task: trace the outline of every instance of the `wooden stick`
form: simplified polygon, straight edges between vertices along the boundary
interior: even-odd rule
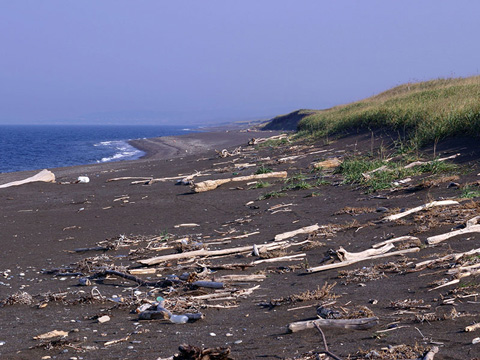
[[[311,273],[323,271],[331,269],[343,267],[348,266],[355,263],[367,260],[372,260],[391,256],[402,255],[408,253],[418,252],[420,249],[418,246],[413,248],[401,250],[379,255],[368,257],[362,259],[358,259],[325,265],[306,269],[306,271]]]
[[[288,330],[291,332],[296,332],[308,329],[314,328],[316,323],[319,326],[327,326],[348,329],[361,330],[368,329],[378,324],[378,317],[368,317],[370,318],[348,319],[320,319],[304,321],[295,322],[288,324]]]
[[[443,161],[456,158],[462,154],[458,153],[457,154],[447,157],[438,159],[438,160],[423,162],[419,161],[413,162],[403,167],[406,169],[416,166],[418,166],[430,164],[434,163],[436,161]]]
[[[301,253],[299,254],[298,254],[287,256],[278,257],[266,259],[258,260],[253,262],[254,266],[255,265],[263,263],[267,263],[281,261],[288,260],[286,261],[303,260],[306,255],[305,253]]]
[[[407,241],[419,241],[419,238],[412,236],[403,236],[399,237],[388,240],[372,245],[372,248],[378,248],[383,246],[387,244],[390,244],[398,242]]]
[[[391,215],[384,218],[385,221],[391,221],[396,220],[409,215],[416,212],[433,207],[440,206],[456,205],[460,204],[456,201],[450,200],[445,200],[441,201],[434,201],[430,203],[425,204],[397,214]]]
[[[262,282],[266,277],[267,276],[262,274],[242,275],[237,275],[234,274],[230,275],[225,275],[214,279],[217,281],[224,282]]]
[[[140,263],[146,265],[154,265],[165,261],[176,260],[185,258],[189,258],[199,256],[210,256],[227,255],[232,254],[252,251],[252,246],[248,245],[248,246],[239,247],[235,248],[230,248],[219,250],[210,250],[202,249],[180,253],[160,256],[141,260],[136,260]],[[270,249],[278,247],[279,243],[273,243],[260,246],[257,246],[263,248]]]
[[[192,190],[197,193],[204,192],[216,189],[220,185],[231,182],[238,182],[256,180],[264,179],[269,178],[287,178],[287,171],[282,171],[280,172],[275,172],[245,176],[224,179],[212,180],[208,180],[195,184]]]
[[[361,252],[353,253],[348,252],[342,247],[336,251],[337,255],[342,262],[349,261],[361,260],[386,253],[395,247],[393,244],[389,243],[380,248],[374,249],[368,249]]]
[[[427,239],[427,243],[430,245],[437,244],[444,241],[456,236],[476,232],[480,232],[480,225],[478,225],[478,222],[480,218],[480,216],[477,216],[467,221],[466,227],[463,229],[461,229],[447,233],[435,236],[429,237]]]
[[[480,248],[478,248],[466,252],[450,254],[442,257],[440,258],[423,261],[415,265],[415,268],[419,268],[430,265],[436,263],[438,263],[446,261],[456,261],[462,257],[462,256],[466,256],[478,254],[480,253]]]
[[[311,233],[321,228],[317,224],[309,226],[308,226],[295,230],[275,235],[274,241],[281,241],[295,236],[299,234],[302,234]]]
[[[127,177],[122,177],[107,179],[106,182],[120,181],[123,180],[139,180],[148,181],[152,179],[152,177],[135,177],[129,176]]]

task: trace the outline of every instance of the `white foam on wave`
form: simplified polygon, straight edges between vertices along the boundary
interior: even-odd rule
[[[112,156],[104,157],[100,160],[97,160],[97,163],[102,163],[114,161],[139,159],[137,158],[141,157],[144,153],[144,152],[132,146],[126,141],[105,141],[94,145],[97,146],[101,146],[105,147],[110,148],[115,152]]]

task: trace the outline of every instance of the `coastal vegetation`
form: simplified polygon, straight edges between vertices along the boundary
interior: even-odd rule
[[[403,84],[369,98],[348,104],[338,106],[324,110],[301,110],[295,112],[298,123],[298,137],[328,138],[340,136],[358,130],[367,130],[385,129],[397,132],[399,138],[403,143],[416,148],[434,144],[443,139],[460,135],[465,136],[478,136],[480,132],[480,76],[460,78],[439,79],[423,82]]]

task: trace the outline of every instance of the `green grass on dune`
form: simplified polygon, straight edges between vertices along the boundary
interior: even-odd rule
[[[355,129],[371,129],[386,128],[397,131],[403,136],[417,146],[421,146],[434,143],[442,139],[459,135],[476,136],[480,135],[480,76],[466,78],[440,79],[424,82],[404,84],[391,89],[372,97],[353,103],[319,111],[315,111],[301,120],[298,125],[299,136],[311,136],[318,137],[342,134]]]

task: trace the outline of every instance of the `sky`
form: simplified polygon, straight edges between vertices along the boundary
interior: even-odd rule
[[[464,0],[361,0],[246,0],[238,1],[216,0],[167,1],[161,0],[41,0],[0,1],[0,124],[196,124],[268,118],[300,109],[321,109],[362,99],[403,83],[421,81],[442,77],[464,77],[480,74],[480,49],[478,45],[480,2]]]

